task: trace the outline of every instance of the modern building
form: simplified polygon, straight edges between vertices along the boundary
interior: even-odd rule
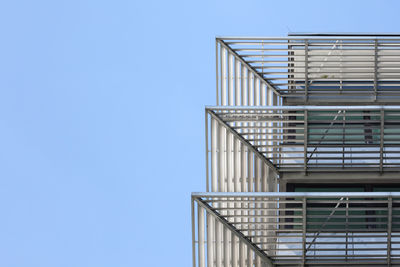
[[[192,194],[193,267],[218,266],[356,266],[400,266],[400,34],[310,34],[304,33],[275,38],[265,37],[216,37],[216,105],[206,107],[206,191]]]

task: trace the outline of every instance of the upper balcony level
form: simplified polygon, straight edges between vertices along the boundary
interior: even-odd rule
[[[354,105],[377,104],[392,104],[400,103],[400,35],[390,34],[371,35],[349,34],[334,35],[330,34],[298,34],[297,36],[279,37],[225,37],[217,38],[217,105],[263,105],[262,87],[268,88],[279,100],[284,105],[325,105],[350,104]]]

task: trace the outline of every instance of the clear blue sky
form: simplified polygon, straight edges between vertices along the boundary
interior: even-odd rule
[[[288,31],[299,32],[399,32],[399,1],[372,1],[180,1],[17,1],[2,1],[0,6],[0,267],[74,267],[191,266],[190,191],[205,191],[204,150],[204,105],[215,104],[215,69],[214,38],[218,35],[248,35],[284,36]]]

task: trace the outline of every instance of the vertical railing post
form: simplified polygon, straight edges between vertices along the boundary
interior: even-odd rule
[[[191,201],[191,211],[192,229],[192,261],[193,267],[196,267],[196,255],[195,238],[195,210],[194,199],[192,196]]]
[[[228,73],[227,75],[228,79],[227,81],[228,87],[228,98],[227,102],[229,106],[233,106],[234,104],[234,97],[235,99],[234,92],[234,83],[235,69],[234,71],[235,65],[235,59],[234,55],[231,54],[233,53],[228,52],[227,61],[228,59],[228,65],[227,69]]]
[[[220,101],[219,103],[219,60],[218,62],[219,56],[219,49],[218,51],[219,42],[220,41],[216,40],[215,50],[216,62],[216,105],[219,105]]]
[[[387,262],[388,266],[391,266],[391,244],[392,222],[392,196],[389,196],[388,199],[388,224],[387,243]]]
[[[348,259],[348,229],[349,231],[348,226],[349,220],[348,222],[349,214],[349,210],[348,212],[349,206],[349,199],[347,196],[346,201],[346,213],[345,211],[346,215],[345,214],[346,218],[346,224],[345,228],[346,234],[346,249],[345,253],[346,257],[346,262]]]
[[[206,212],[206,223],[207,243],[207,267],[213,267],[214,265],[214,257],[215,259],[214,250],[215,245],[214,238],[214,219],[210,213]]]
[[[384,111],[385,110],[381,109],[380,114],[380,174],[384,173],[383,172],[383,158],[384,140]]]
[[[303,197],[302,204],[302,210],[303,218],[302,227],[303,225],[302,234],[302,247],[303,245],[302,253],[302,266],[305,266],[306,256],[307,249],[306,242],[306,238],[307,220],[307,210],[306,212],[307,206],[306,197]]]
[[[218,162],[219,152],[218,148],[219,132],[220,132],[218,123],[215,119],[210,116],[211,124],[211,164],[210,162],[211,168],[211,192],[215,192],[218,191]],[[207,116],[209,116],[208,112],[207,111]]]
[[[243,90],[243,88],[241,88],[241,78],[242,80],[241,73],[241,65],[240,61],[235,59],[235,104],[233,105],[240,106],[241,98],[241,90]]]
[[[308,103],[308,97],[309,85],[308,68],[308,46],[309,44],[307,39],[304,40],[305,44],[305,77],[305,102]]]
[[[345,166],[345,140],[346,136],[345,135],[346,119],[346,110],[344,110],[343,113],[343,121],[342,138],[342,166],[343,170]]]
[[[308,137],[308,110],[304,110],[304,172],[306,176],[307,174],[307,161],[308,163],[307,155]]]
[[[204,212],[204,208],[199,206],[198,206],[197,210],[198,214],[197,218],[198,222],[198,251],[199,267],[205,267],[206,260],[205,247],[205,231]]]
[[[210,184],[209,179],[210,181],[209,172],[209,152],[210,154],[209,145],[209,131],[208,127],[209,125],[208,113],[206,109],[205,111],[205,147],[206,153],[205,157],[206,171],[206,188],[207,192],[210,192]]]
[[[222,234],[223,230],[222,228],[222,224],[216,220],[215,221],[215,234],[216,246],[215,244],[216,252],[215,250],[216,258],[216,267],[221,267],[222,265]]]
[[[374,46],[374,101],[377,101],[378,81],[378,41],[379,40],[375,39]]]
[[[261,74],[264,79],[264,77],[264,52],[265,52],[264,49],[264,40],[262,40],[261,47],[261,51],[262,55],[261,60]],[[266,85],[267,89],[269,89],[268,85],[267,87]]]
[[[220,105],[224,106],[227,105],[227,78],[228,80],[227,73],[227,49],[221,46],[220,50],[220,66],[221,72],[220,70],[221,88],[221,96]]]

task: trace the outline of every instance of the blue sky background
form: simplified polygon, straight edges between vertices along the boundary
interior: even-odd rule
[[[87,1],[15,1],[0,2],[0,266],[4,267],[145,266],[191,266],[190,191],[205,191],[204,134],[204,105],[215,104],[215,36],[230,35],[285,36],[288,31],[299,32],[399,32],[399,1],[294,1]]]

